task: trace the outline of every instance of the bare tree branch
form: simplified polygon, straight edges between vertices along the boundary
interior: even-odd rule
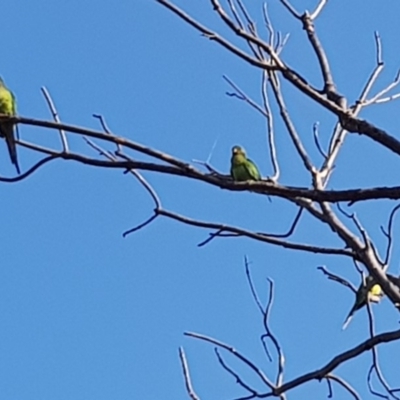
[[[328,156],[323,150],[321,145],[319,141],[319,134],[318,127],[319,129],[319,124],[317,121],[313,126],[313,133],[314,141],[319,152],[325,160],[329,157]]]
[[[338,255],[345,255],[353,258],[354,256],[351,251],[344,249],[331,248],[321,247],[289,242],[271,237],[267,234],[250,231],[223,224],[220,224],[212,222],[205,222],[188,218],[172,212],[160,208],[156,213],[189,225],[206,228],[213,229],[217,231],[230,233],[236,236],[242,236],[257,240],[262,242],[274,244],[281,247],[296,250],[300,250],[315,253]],[[215,236],[223,237],[223,234],[216,234]]]
[[[400,208],[400,204],[398,204],[391,210],[386,232],[383,227],[383,226],[380,227],[382,232],[386,237],[388,241],[385,258],[384,261],[385,267],[385,271],[388,266],[390,258],[392,246],[392,231],[393,221],[396,213],[399,209]]]
[[[273,388],[274,386],[266,376],[263,371],[256,366],[256,365],[234,348],[229,345],[207,336],[192,332],[185,332],[184,334],[187,336],[204,341],[208,342],[217,346],[218,347],[223,349],[237,358],[250,368],[260,379],[268,388]]]
[[[347,382],[344,379],[332,374],[329,374],[324,377],[329,381],[331,381],[331,380],[336,382],[349,392],[353,397],[356,400],[361,400],[361,398],[359,395],[351,385]],[[328,397],[332,397],[334,396],[330,396]]]
[[[285,359],[284,355],[283,350],[276,336],[273,334],[269,324],[269,317],[271,312],[274,296],[274,284],[272,280],[268,278],[269,286],[269,296],[267,304],[264,312],[263,313],[263,320],[264,328],[266,333],[261,336],[261,340],[267,353],[266,339],[270,339],[278,355],[277,372],[275,383],[277,387],[281,386],[283,382],[283,378],[285,363]]]
[[[301,19],[301,16],[294,8],[290,3],[288,0],[280,0],[280,1],[285,7],[292,15],[293,17],[297,19]]]
[[[312,12],[310,16],[311,20],[315,20],[318,16],[326,4],[327,4],[328,0],[320,0],[320,1],[313,13]]]
[[[190,376],[189,369],[186,358],[185,353],[182,347],[180,347],[179,350],[179,355],[181,362],[185,383],[186,388],[190,398],[193,400],[200,400],[200,399],[194,391],[192,385]]]
[[[250,399],[255,398],[259,395],[255,389],[254,389],[249,385],[245,383],[238,373],[237,373],[231,368],[227,365],[220,353],[217,347],[214,350],[217,357],[219,363],[222,367],[224,369],[231,375],[233,376],[238,384],[247,391],[250,392],[250,396],[241,397],[240,399]]]
[[[322,271],[328,278],[328,279],[339,283],[344,286],[348,288],[354,293],[358,292],[357,291],[357,290],[350,282],[343,278],[339,276],[328,271],[325,266],[321,266],[317,267],[317,269]]]
[[[294,145],[299,155],[302,160],[305,167],[310,173],[314,173],[315,169],[305,149],[304,148],[299,136],[291,120],[288,112],[286,108],[280,88],[279,80],[276,74],[271,73],[269,76],[272,89],[279,107],[280,113]]]
[[[340,365],[348,361],[369,350],[373,347],[383,343],[387,343],[398,340],[400,339],[400,330],[398,330],[380,334],[366,340],[353,348],[334,357],[331,361],[321,368],[312,372],[305,374],[286,383],[275,389],[275,391],[266,393],[262,396],[263,398],[275,396],[279,395],[281,393],[285,393],[290,390],[312,380],[320,380],[322,379],[333,371]]]
[[[270,178],[272,181],[277,182],[279,178],[280,174],[280,170],[276,151],[275,138],[273,120],[273,114],[272,114],[267,91],[268,75],[264,70],[262,77],[262,95],[264,107],[266,111],[268,140],[269,147],[271,160],[274,172],[273,176]]]
[[[53,101],[46,87],[42,86],[44,87],[41,87],[41,90],[45,98],[53,117],[54,121],[58,123],[60,123],[59,115],[56,109]],[[65,133],[62,128],[59,131],[63,150],[64,152],[68,152],[68,144],[67,139]]]

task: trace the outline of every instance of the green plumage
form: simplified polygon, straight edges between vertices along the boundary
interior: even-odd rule
[[[363,281],[356,292],[356,298],[354,303],[343,325],[342,329],[345,329],[351,320],[355,312],[360,309],[367,304],[368,301],[378,303],[381,299],[384,294],[380,285],[376,283],[375,279],[371,276],[367,276],[364,283]]]
[[[6,122],[2,122],[0,125],[0,136],[5,138],[9,153],[12,164],[16,167],[18,173],[20,173],[18,162],[17,155],[15,140],[15,130],[14,123]],[[8,90],[4,83],[0,77],[0,114],[3,114],[11,116],[16,116],[16,103],[15,98],[12,92]]]
[[[231,165],[231,169],[230,171],[232,179],[235,181],[261,180],[261,176],[259,171],[256,165],[249,159],[246,156],[245,150],[239,146],[234,146],[232,149]]]

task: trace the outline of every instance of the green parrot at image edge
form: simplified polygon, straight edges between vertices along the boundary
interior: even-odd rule
[[[343,325],[342,329],[346,329],[352,318],[355,312],[360,309],[367,304],[367,302],[379,303],[381,299],[384,295],[384,293],[380,285],[376,283],[375,279],[371,276],[367,276],[364,283],[363,281],[356,292],[356,298],[354,303]],[[387,274],[387,278],[394,284],[400,288],[400,278]]]
[[[15,130],[14,123],[8,122],[2,122],[0,125],[0,136],[5,138],[9,153],[12,164],[16,167],[18,174],[20,174],[20,170],[18,162],[17,155],[15,139]],[[3,114],[11,116],[16,116],[16,101],[14,96],[12,92],[5,86],[4,81],[0,77],[0,114]]]
[[[261,176],[259,171],[256,165],[249,159],[246,156],[245,150],[239,146],[234,146],[232,149],[231,166],[230,173],[233,180],[236,181],[261,180]]]

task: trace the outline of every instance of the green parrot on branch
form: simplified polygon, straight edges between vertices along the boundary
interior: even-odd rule
[[[356,298],[354,303],[343,325],[342,330],[346,329],[352,318],[355,312],[360,309],[367,304],[368,300],[370,302],[378,303],[381,299],[383,297],[384,293],[380,285],[376,283],[375,279],[370,275],[366,277],[365,282],[362,282],[358,289],[356,293]]]
[[[0,136],[5,138],[9,153],[12,164],[16,167],[18,174],[20,174],[20,170],[18,162],[17,155],[15,140],[15,134],[14,123],[8,122],[2,122],[0,125]],[[0,77],[0,114],[4,114],[10,116],[16,116],[16,101],[14,96],[12,92],[5,86],[4,82]]]
[[[247,158],[245,151],[242,147],[238,146],[234,146],[232,149],[231,166],[230,173],[233,180],[236,181],[261,180],[261,176],[259,171],[257,167],[254,162]]]

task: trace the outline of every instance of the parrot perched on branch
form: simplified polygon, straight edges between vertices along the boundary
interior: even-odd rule
[[[0,136],[5,138],[9,153],[12,164],[16,167],[18,174],[20,174],[20,170],[17,157],[17,151],[16,151],[14,123],[8,122],[2,122],[0,125]],[[5,86],[4,82],[0,77],[0,114],[3,114],[11,116],[16,116],[16,101],[14,96],[12,92]]]
[[[231,176],[234,181],[261,180],[261,176],[259,171],[256,165],[249,159],[246,156],[245,150],[239,146],[235,146],[232,148],[231,167],[230,172]]]
[[[342,329],[346,329],[352,318],[355,312],[360,309],[367,304],[367,301],[377,303],[380,301],[384,294],[384,293],[380,285],[376,283],[375,279],[370,275],[366,277],[365,282],[362,282],[358,289],[356,293],[356,298],[354,303],[343,325]]]

